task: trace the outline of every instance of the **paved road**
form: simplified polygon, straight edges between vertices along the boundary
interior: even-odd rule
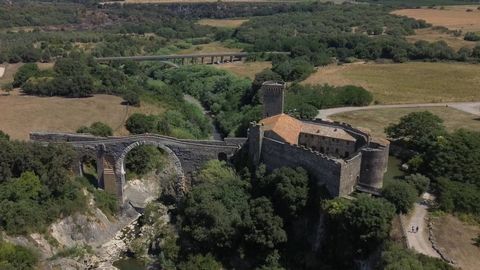
[[[410,217],[405,224],[406,226],[404,229],[406,230],[405,234],[407,235],[408,246],[413,249],[420,253],[433,257],[441,258],[440,256],[432,247],[431,243],[428,238],[428,229],[427,222],[428,206],[424,204],[415,203],[413,211]],[[424,199],[434,199],[431,195],[426,192],[423,196]],[[418,232],[412,232],[412,227],[418,227]]]
[[[383,105],[376,105],[360,107],[345,107],[326,109],[320,110],[316,118],[320,118],[327,119],[329,116],[341,113],[353,111],[364,110],[377,109],[400,108],[411,108],[434,107],[446,107],[446,106],[468,113],[475,115],[480,116],[480,102],[455,102],[451,103],[433,103],[411,104]]]

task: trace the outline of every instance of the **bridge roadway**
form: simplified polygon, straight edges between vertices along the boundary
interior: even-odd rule
[[[231,62],[235,61],[239,61],[246,58],[250,55],[259,53],[237,52],[219,52],[215,53],[191,54],[158,55],[140,56],[132,56],[110,57],[99,57],[94,59],[99,62],[116,61],[128,60],[135,61],[165,61],[180,62],[184,65],[186,60],[190,60],[192,64],[193,63],[200,63],[204,64],[206,59],[210,59],[209,65],[215,63],[216,58],[219,62],[223,62],[227,59]],[[266,54],[278,54],[289,55],[291,52],[263,52]]]
[[[37,132],[31,132],[29,138],[33,141],[43,143],[66,143],[72,145],[77,154],[76,160],[73,165],[73,171],[80,175],[83,175],[83,164],[88,156],[96,160],[98,180],[98,186],[113,194],[117,195],[120,205],[124,205],[127,202],[123,192],[125,181],[125,160],[128,153],[133,149],[141,145],[152,145],[164,150],[172,161],[175,167],[178,176],[177,187],[177,191],[179,194],[183,192],[189,184],[192,175],[197,171],[208,161],[214,159],[228,160],[233,158],[246,141],[246,138],[226,138],[222,141],[208,140],[188,140],[153,134],[146,134],[121,137],[100,137],[84,134]]]

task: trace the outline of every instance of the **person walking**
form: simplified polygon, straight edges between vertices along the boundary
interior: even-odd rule
[[[417,225],[416,230],[417,233],[419,231],[419,227]]]

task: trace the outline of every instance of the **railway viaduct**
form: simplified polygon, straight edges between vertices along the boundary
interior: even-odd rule
[[[97,163],[98,186],[108,192],[116,195],[121,206],[124,206],[128,199],[124,197],[125,174],[125,159],[127,155],[131,150],[140,145],[153,145],[162,149],[167,153],[174,164],[178,178],[176,187],[178,192],[183,192],[187,185],[187,180],[207,161],[213,159],[229,160],[233,157],[246,141],[246,138],[226,138],[222,141],[194,140],[183,140],[165,136],[150,134],[137,135],[121,137],[99,137],[83,134],[35,132],[30,133],[30,139],[35,142],[46,143],[66,143],[72,146],[77,153],[73,171],[79,175],[83,175],[83,163],[86,157],[93,158]]]
[[[213,64],[218,62],[222,63],[226,61],[232,62],[245,60],[248,56],[257,53],[239,52],[219,52],[215,53],[191,54],[158,55],[142,56],[133,56],[111,57],[103,57],[95,58],[95,60],[99,62],[122,61],[126,60],[135,61],[158,61],[177,66],[179,65],[192,64]],[[278,54],[289,55],[289,52],[263,52],[262,54]]]

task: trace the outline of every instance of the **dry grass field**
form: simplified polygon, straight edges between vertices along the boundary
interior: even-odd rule
[[[163,113],[163,109],[153,105],[143,103],[140,108],[129,107],[127,112],[127,107],[121,104],[123,99],[119,97],[107,95],[98,95],[88,98],[74,99],[58,97],[38,97],[21,95],[17,90],[9,96],[4,96],[0,95],[0,129],[9,134],[14,139],[27,140],[30,131],[51,131],[74,132],[82,125],[89,125],[94,122],[99,121],[106,123],[115,130],[115,135],[123,135],[127,134],[124,125],[126,118],[134,112],[153,113]]]
[[[205,44],[195,45],[187,49],[179,50],[181,51],[176,52],[176,54],[194,54],[207,53],[228,52],[239,52],[242,50],[238,48],[231,48],[225,47],[222,43],[218,42],[210,42],[212,43]]]
[[[241,62],[227,63],[213,66],[222,69],[227,70],[241,77],[247,77],[251,79],[254,79],[255,75],[260,72],[264,70],[264,69],[271,68],[271,62],[264,61],[260,61],[256,62]]]
[[[417,19],[422,19],[435,26],[444,26],[452,30],[473,31],[480,31],[480,10],[477,9],[479,5],[472,5],[470,6],[445,6],[443,10],[439,8],[433,9],[426,8],[418,9],[403,9],[394,11],[393,14],[411,17]],[[473,10],[467,13],[467,9]]]
[[[423,111],[427,110],[437,115],[444,120],[444,125],[451,131],[462,128],[478,131],[480,131],[480,120],[477,116],[451,108],[443,107],[427,107],[423,108],[393,108],[383,109],[361,110],[337,114],[329,117],[334,120],[348,123],[353,125],[370,129],[373,134],[385,137],[384,130],[390,123],[397,123],[401,117],[409,113]]]
[[[444,41],[452,48],[457,51],[462,47],[473,48],[478,43],[464,40],[462,36],[456,37],[450,34],[437,31],[430,28],[424,29],[419,29],[415,31],[415,35],[411,35],[406,37],[407,41],[414,43],[420,40],[431,42]]]
[[[202,19],[197,22],[197,24],[210,26],[217,27],[232,28],[236,28],[240,26],[244,23],[248,21],[248,19]]]
[[[459,63],[439,63],[417,62],[407,62],[409,63],[394,64],[356,63],[342,66],[333,65],[319,69],[302,83],[305,84],[318,84],[345,85],[350,84],[362,86],[374,94],[374,100],[382,104],[425,103],[471,101],[480,101],[480,65]]]
[[[477,237],[480,233],[480,228],[477,226],[465,224],[457,218],[451,215],[446,215],[434,219],[433,232],[439,247],[443,248],[448,257],[452,259],[456,262],[456,266],[463,270],[476,270],[480,269],[480,248],[472,244],[474,243],[473,239]]]

